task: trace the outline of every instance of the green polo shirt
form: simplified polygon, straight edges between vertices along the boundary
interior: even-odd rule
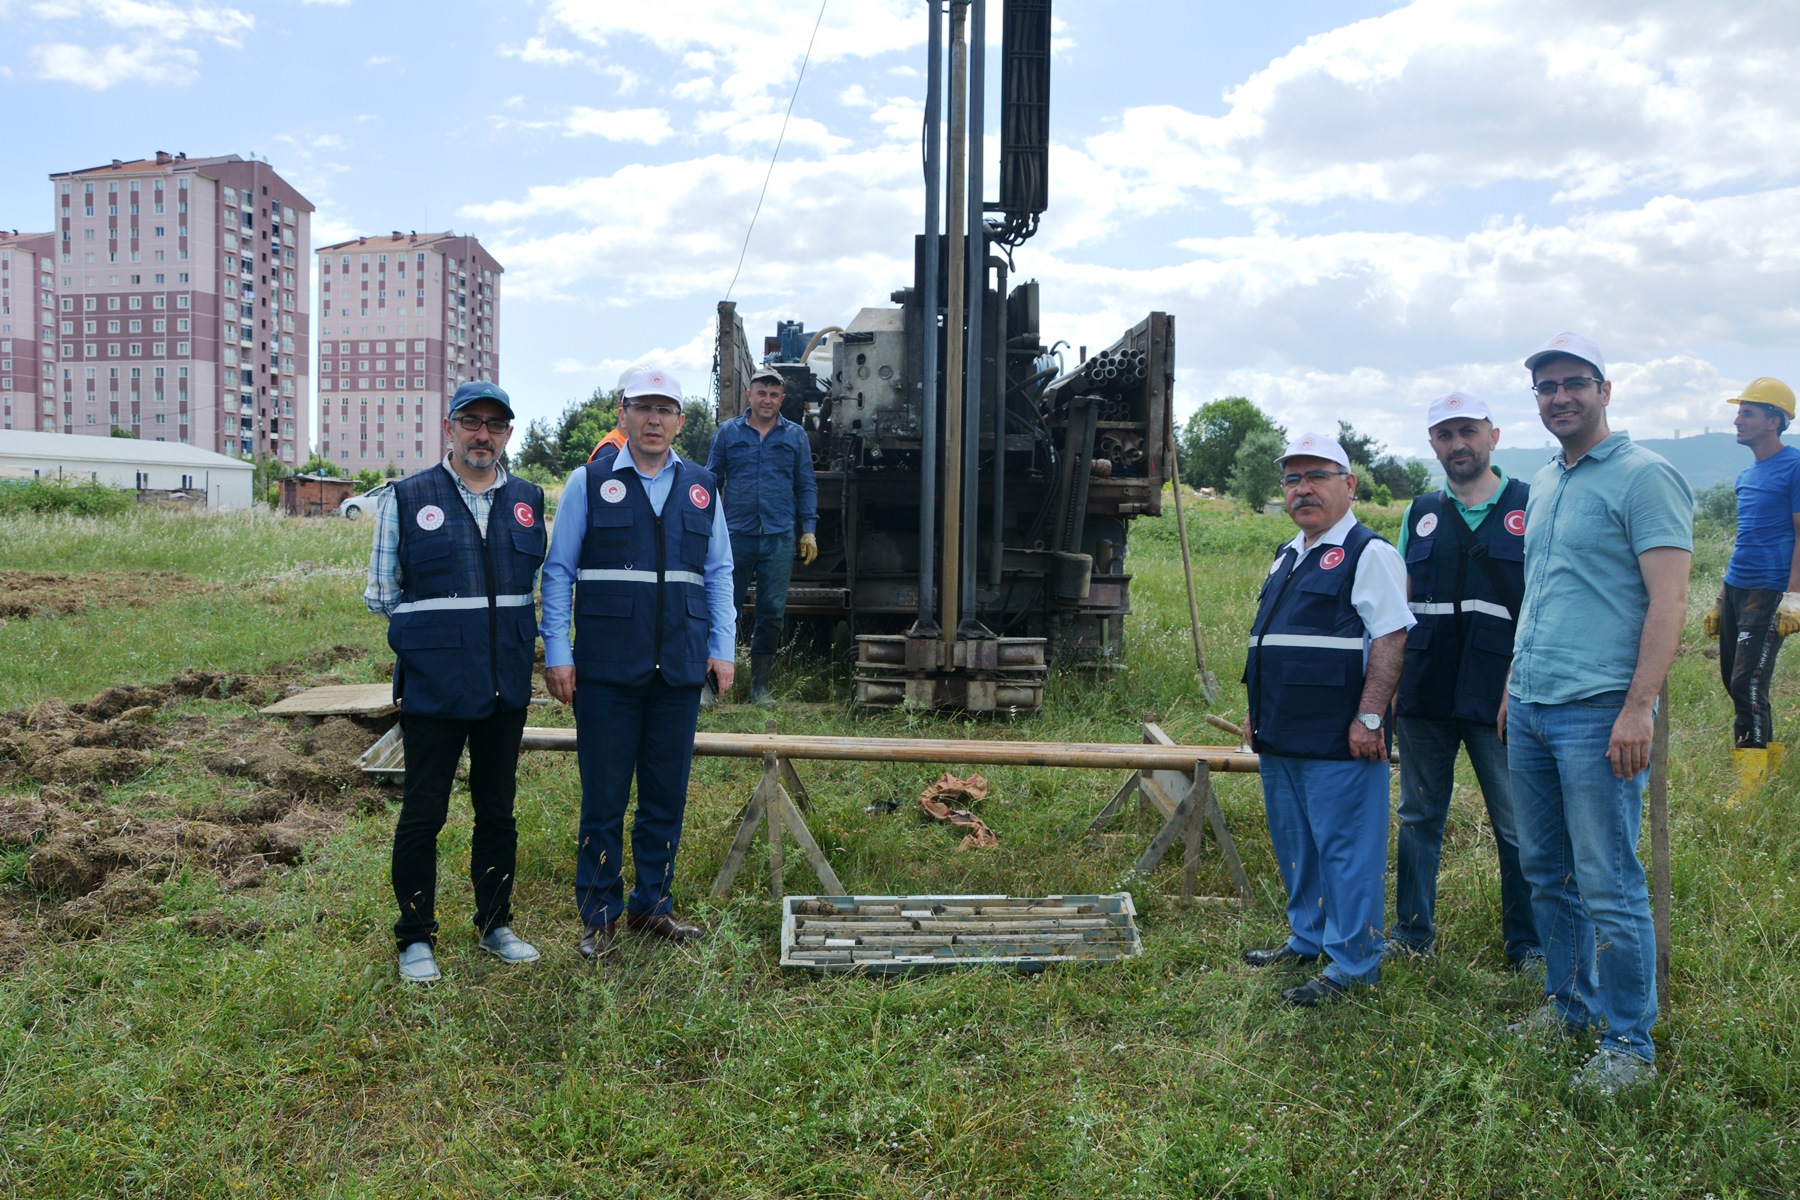
[[[1517,628],[1509,695],[1540,704],[1563,704],[1630,687],[1649,601],[1637,556],[1661,546],[1692,551],[1693,493],[1684,477],[1663,457],[1633,444],[1624,431],[1609,436],[1569,466],[1560,454],[1532,480],[1525,535],[1525,592]]]
[[[1498,485],[1487,501],[1474,507],[1465,506],[1446,485],[1442,490],[1454,503],[1456,510],[1460,513],[1471,530],[1477,529],[1497,503],[1508,482],[1506,474],[1501,466],[1493,465],[1489,468],[1499,479]],[[1403,515],[1398,550],[1403,560],[1410,540],[1412,502],[1409,502]]]

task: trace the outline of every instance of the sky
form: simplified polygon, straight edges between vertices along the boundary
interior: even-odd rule
[[[1759,374],[1800,382],[1800,104],[1790,59],[1800,40],[1800,3],[1633,0],[1294,0],[1255,6],[1206,0],[1055,0],[1049,207],[1037,236],[1018,252],[1015,277],[1040,280],[1044,338],[1100,349],[1153,309],[1176,315],[1178,419],[1218,396],[1246,395],[1295,434],[1348,420],[1402,454],[1427,454],[1423,417],[1433,396],[1464,388],[1490,399],[1506,446],[1546,445],[1521,360],[1555,333],[1574,329],[1598,340],[1614,383],[1611,424],[1643,439],[1727,428],[1727,398]],[[665,365],[693,395],[706,393],[716,301],[735,299],[754,342],[783,319],[838,325],[910,282],[912,240],[924,219],[920,155],[927,9],[923,0],[378,0],[0,0],[0,123],[12,148],[0,180],[0,227],[50,229],[53,173],[161,151],[264,157],[314,203],[314,246],[368,233],[449,229],[478,236],[504,265],[499,372],[522,420],[551,417],[638,362]],[[998,162],[999,0],[990,0],[989,198]]]

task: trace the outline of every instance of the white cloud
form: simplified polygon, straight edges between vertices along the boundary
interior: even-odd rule
[[[1217,117],[1166,104],[1123,112],[1115,129],[1087,141],[1086,152],[1119,175],[1126,209],[1154,212],[1197,192],[1240,206],[1318,205],[1343,197],[1399,203],[1510,180],[1548,184],[1564,200],[1595,199],[1634,189],[1692,189],[1790,176],[1800,168],[1800,147],[1787,133],[1800,117],[1800,93],[1785,85],[1787,48],[1800,41],[1800,8],[1790,5],[1745,5],[1729,1],[1651,4],[1614,0],[1571,7],[1548,0],[1423,0],[1311,38],[1225,93],[1225,113]]]
[[[625,109],[609,111],[577,106],[560,123],[561,130],[568,137],[597,136],[613,142],[640,142],[655,145],[671,136],[672,130],[667,113],[658,109]]]
[[[563,66],[576,65],[594,66],[594,61],[587,55],[565,48],[552,46],[542,37],[535,36],[527,39],[525,45],[518,47],[500,46],[498,52],[502,57],[514,58],[527,63]]]
[[[393,56],[389,55],[373,55],[364,59],[362,65],[367,66],[376,66],[381,65],[395,61]]]
[[[183,43],[208,40],[232,48],[240,48],[255,25],[254,17],[238,9],[201,3],[181,4],[163,0],[42,0],[29,6],[32,15],[67,33],[79,28],[107,27],[128,39],[96,46],[55,38],[32,47],[29,54],[38,78],[104,90],[126,82],[186,84],[197,78],[198,53]]]

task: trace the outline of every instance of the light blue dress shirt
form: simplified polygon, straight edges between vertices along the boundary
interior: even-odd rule
[[[546,562],[543,569],[541,629],[548,667],[572,666],[574,662],[570,632],[574,582],[588,521],[586,489],[587,468],[583,467],[570,474],[556,508]],[[736,621],[732,579],[733,561],[723,504],[715,502],[713,524],[703,569],[710,621],[707,656],[730,662],[734,656]],[[626,447],[619,454],[640,477],[653,510],[660,516],[672,486],[679,457],[672,448],[661,470],[654,476],[644,473]],[[616,470],[625,468],[615,460]]]

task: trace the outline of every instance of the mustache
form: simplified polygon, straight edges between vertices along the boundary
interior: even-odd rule
[[[1322,507],[1322,503],[1317,497],[1303,496],[1297,496],[1289,503],[1289,510],[1294,511],[1306,507]]]

